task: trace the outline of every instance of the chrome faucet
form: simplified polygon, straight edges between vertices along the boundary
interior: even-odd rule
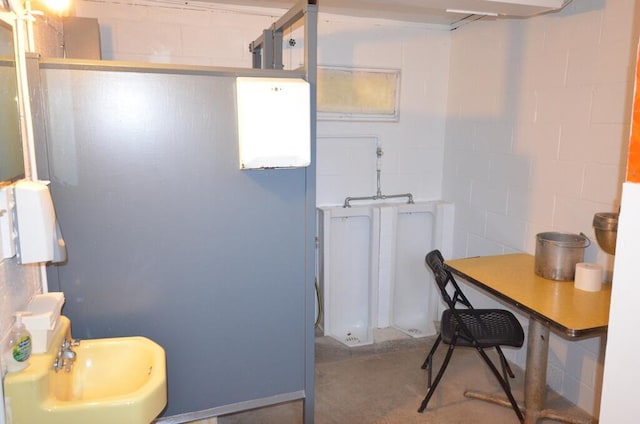
[[[53,369],[57,372],[63,368],[67,373],[71,371],[73,364],[76,358],[76,352],[71,348],[79,345],[80,341],[78,340],[69,339],[65,338],[57,353],[56,358],[53,364]]]

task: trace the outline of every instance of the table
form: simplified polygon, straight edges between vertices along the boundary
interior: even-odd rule
[[[607,330],[611,289],[610,284],[605,284],[600,292],[588,292],[574,288],[573,282],[554,281],[537,276],[534,272],[534,256],[526,254],[501,255],[469,258],[446,261],[445,265],[452,273],[525,313],[529,315],[529,324],[524,389],[524,400],[525,424],[533,424],[543,417],[569,423],[584,423],[580,419],[548,409],[544,409],[544,398],[546,390],[546,378],[550,327],[566,338],[573,339],[594,336]],[[510,407],[509,403],[500,398],[473,392],[466,392],[467,396],[490,401]]]

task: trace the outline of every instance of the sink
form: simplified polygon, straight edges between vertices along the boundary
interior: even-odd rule
[[[122,423],[149,424],[160,414],[166,405],[166,376],[165,353],[162,347],[145,337],[127,337],[84,340],[72,348],[76,355],[72,366],[68,371],[63,368],[56,371],[53,366],[59,349],[65,339],[71,340],[70,321],[61,315],[50,348],[46,353],[31,355],[29,366],[23,371],[7,375],[4,384],[5,399],[7,408],[8,422],[13,424],[44,423],[56,424],[81,423],[101,424]]]

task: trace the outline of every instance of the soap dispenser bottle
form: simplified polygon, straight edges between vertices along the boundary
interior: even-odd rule
[[[28,360],[31,354],[32,346],[31,336],[22,322],[22,313],[16,313],[15,323],[11,329],[5,350],[5,361],[8,372],[16,372],[24,369],[29,365]]]

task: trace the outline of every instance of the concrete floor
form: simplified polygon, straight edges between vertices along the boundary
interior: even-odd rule
[[[394,329],[378,334],[374,345],[350,348],[328,337],[316,338],[315,401],[315,424],[364,424],[461,423],[514,424],[519,422],[513,410],[481,401],[466,398],[462,395],[467,388],[492,393],[502,393],[498,383],[475,351],[468,349],[457,349],[445,374],[426,410],[422,415],[416,411],[426,392],[427,375],[420,367],[435,338],[431,337],[415,339],[393,333]],[[217,418],[218,424],[302,424],[302,401],[298,401]],[[585,418],[589,417],[586,413],[550,391],[546,406]],[[523,371],[515,368],[516,379],[511,382],[516,399],[522,400]],[[437,370],[446,351],[441,347],[434,363]],[[540,423],[553,422],[541,419]]]

